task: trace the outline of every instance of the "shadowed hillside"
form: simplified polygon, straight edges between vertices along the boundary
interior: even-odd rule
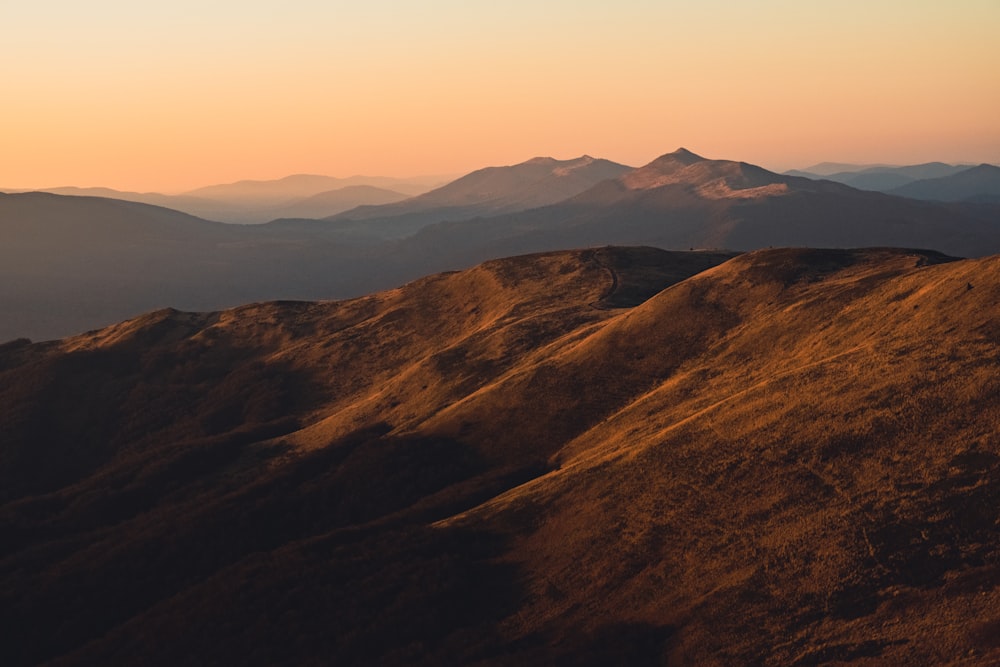
[[[277,302],[201,314],[163,310],[89,334],[42,344],[15,341],[0,347],[0,529],[0,618],[10,639],[0,646],[3,664],[617,664],[994,664],[1000,657],[1000,541],[997,530],[1000,483],[1000,259],[958,260],[927,251],[775,249],[744,254],[667,252],[650,248],[604,248],[502,259],[355,300],[323,303]]]

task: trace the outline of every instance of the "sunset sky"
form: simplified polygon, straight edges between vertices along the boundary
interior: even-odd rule
[[[541,154],[566,159],[586,153],[638,166],[681,145],[708,157],[739,159],[780,170],[826,161],[910,163],[932,161],[1000,163],[1000,3],[996,0],[677,1],[663,0],[508,0],[502,4],[459,0],[231,0],[199,1],[37,0],[0,3],[0,187],[100,186],[169,192],[247,178],[275,178],[294,173],[387,175],[460,174],[484,166],[516,163]]]

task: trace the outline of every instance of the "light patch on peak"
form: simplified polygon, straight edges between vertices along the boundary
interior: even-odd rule
[[[571,174],[575,170],[588,166],[594,163],[595,159],[588,155],[584,155],[565,166],[553,170],[553,175],[561,177]]]
[[[787,194],[789,189],[786,183],[775,183],[756,187],[740,189],[733,189],[723,177],[700,186],[697,191],[699,195],[707,199],[755,199],[774,196],[781,196]]]

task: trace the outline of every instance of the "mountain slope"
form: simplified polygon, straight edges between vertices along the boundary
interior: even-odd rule
[[[991,203],[1000,203],[1000,167],[988,164],[982,164],[945,177],[919,180],[892,190],[890,194],[917,199],[955,202],[960,201]]]
[[[1000,542],[996,530],[1000,482],[1000,326],[994,305],[1000,297],[1000,258],[956,261],[933,252],[892,250],[764,250],[739,256],[610,248],[501,259],[464,272],[433,276],[391,291],[347,302],[259,304],[221,313],[157,312],[92,334],[45,344],[0,347],[1,521],[7,539],[0,554],[4,664],[208,663],[467,664],[814,664],[862,660],[891,664],[993,664],[1000,655]]]
[[[606,160],[584,156],[575,159],[562,161],[544,157],[536,158],[514,166],[484,168],[466,175],[446,185],[408,200],[383,206],[361,207],[330,218],[341,225],[364,230],[370,233],[390,238],[409,235],[426,225],[446,220],[460,220],[534,208],[562,201],[580,193],[599,182],[619,176],[631,168]]]

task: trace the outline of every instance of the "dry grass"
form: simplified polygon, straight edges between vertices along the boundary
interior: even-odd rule
[[[949,261],[933,252],[773,250],[730,256],[611,248],[501,260],[348,302],[259,304],[206,316],[164,311],[62,343],[1,347],[3,527],[14,538],[0,559],[6,622],[22,638],[5,650],[10,665],[62,656],[65,665],[132,659],[159,665],[184,661],[539,664],[996,664],[1000,648],[993,635],[1000,618],[1000,321],[1000,259]]]

